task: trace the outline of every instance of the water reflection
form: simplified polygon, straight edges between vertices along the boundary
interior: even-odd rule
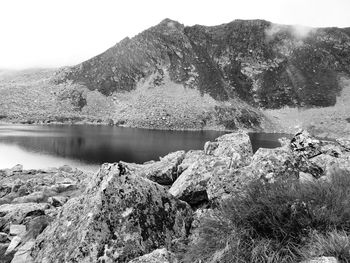
[[[204,143],[209,140],[212,140],[224,133],[221,132],[209,131],[200,131],[196,132],[188,131],[164,131],[101,126],[85,126],[79,125],[67,126],[63,125],[51,126],[9,125],[0,125],[0,168],[10,167],[9,163],[24,163],[23,157],[32,160],[25,168],[34,168],[52,166],[58,166],[53,163],[56,161],[60,163],[65,161],[69,164],[100,164],[104,162],[116,162],[120,160],[131,162],[142,163],[146,161],[158,159],[159,157],[173,151],[179,150],[202,149]],[[7,154],[4,150],[6,146],[9,152],[9,146],[14,154]],[[51,158],[50,161],[46,158]]]

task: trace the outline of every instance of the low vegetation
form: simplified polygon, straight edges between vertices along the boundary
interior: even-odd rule
[[[295,180],[281,180],[268,184],[258,181],[251,183],[244,194],[224,201],[215,214],[205,217],[196,231],[197,235],[187,252],[186,258],[188,262],[245,262],[299,262],[305,259],[318,256],[334,256],[343,262],[350,262],[349,238],[350,230],[350,173],[339,171],[330,177],[330,180],[319,180],[315,183],[303,184]]]

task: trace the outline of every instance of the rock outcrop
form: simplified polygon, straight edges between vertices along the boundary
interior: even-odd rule
[[[235,168],[244,166],[248,164],[252,155],[252,148],[249,137],[246,133],[237,132],[237,133],[227,134],[217,138],[215,142],[207,142],[204,147],[204,151],[189,151],[185,156],[184,160],[178,167],[180,175],[170,189],[169,192],[176,197],[187,202],[192,205],[197,205],[208,200],[207,185],[215,173],[218,173],[223,170],[228,171]]]
[[[121,164],[105,164],[101,168],[97,176],[86,192],[82,196],[72,199],[66,203],[56,219],[38,238],[32,256],[36,262],[125,262],[132,259],[150,252],[159,247],[169,247],[173,239],[185,237],[188,233],[192,218],[192,210],[187,204],[172,197],[162,186],[149,180],[133,174]]]

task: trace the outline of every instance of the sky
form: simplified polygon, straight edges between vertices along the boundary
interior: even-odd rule
[[[38,67],[58,67],[77,64],[94,56],[104,51],[126,37],[131,37],[150,27],[155,25],[165,18],[170,18],[188,26],[196,24],[208,25],[216,25],[229,22],[236,19],[264,19],[275,23],[321,27],[335,26],[340,27],[350,27],[350,0],[210,0],[102,0],[0,0],[0,68],[11,69],[18,69]]]

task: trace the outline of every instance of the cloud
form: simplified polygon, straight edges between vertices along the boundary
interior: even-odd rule
[[[265,30],[265,33],[268,40],[270,40],[274,38],[278,33],[289,33],[296,39],[300,40],[304,39],[310,35],[311,33],[315,32],[316,29],[311,27],[299,25],[293,25],[289,26],[277,24],[271,24],[271,26]]]

